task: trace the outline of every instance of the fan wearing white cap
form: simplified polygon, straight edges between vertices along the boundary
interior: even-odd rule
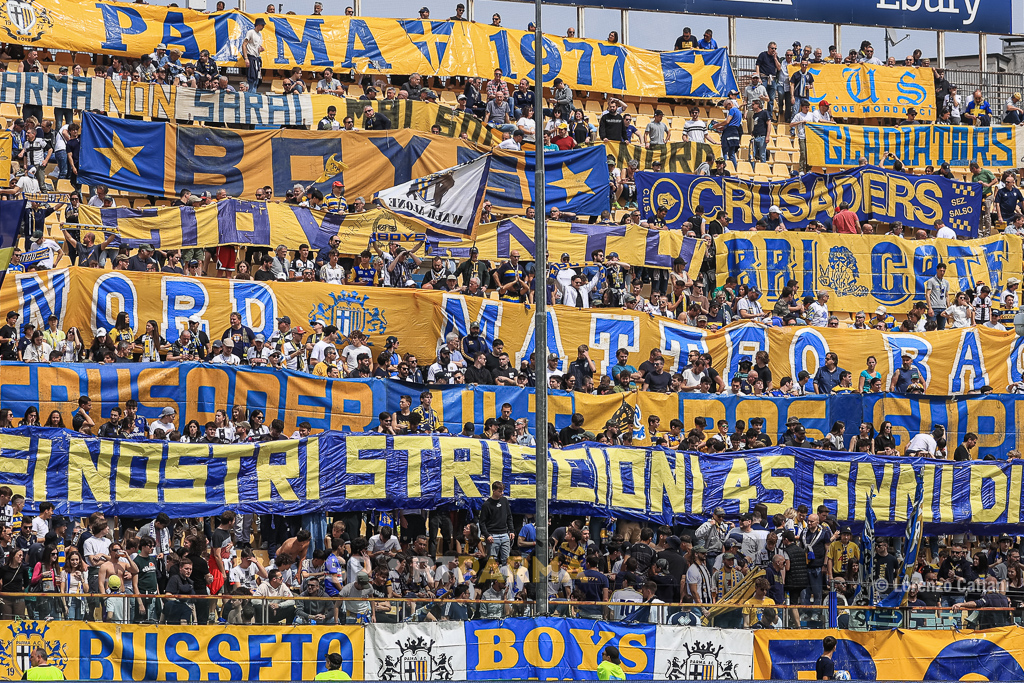
[[[787,229],[782,219],[780,208],[776,205],[772,205],[768,210],[768,214],[764,219],[767,229],[779,232],[785,232]]]
[[[160,418],[151,423],[149,430],[149,435],[152,439],[154,434],[157,429],[162,430],[166,435],[175,430],[174,416],[176,412],[174,408],[169,406],[162,409]]]
[[[1020,305],[1020,279],[1012,277],[1007,280],[1005,289],[1000,295],[1000,305],[1004,310],[1015,309]],[[1009,302],[1007,296],[1012,296],[1012,303]]]

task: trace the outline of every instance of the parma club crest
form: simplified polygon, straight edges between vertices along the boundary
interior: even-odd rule
[[[0,15],[0,25],[11,40],[21,43],[38,41],[47,31],[53,27],[53,22],[46,10],[31,0],[0,0],[3,5],[3,11]]]
[[[452,663],[448,655],[441,653],[437,655],[432,654],[435,642],[422,637],[396,642],[400,653],[395,657],[388,655],[381,661],[377,673],[380,681],[451,681],[454,673]]]
[[[326,321],[328,325],[335,325],[345,335],[354,330],[360,330],[367,334],[373,334],[384,335],[387,325],[387,321],[384,315],[384,311],[376,307],[367,306],[369,295],[362,295],[354,290],[347,291],[330,292],[331,303],[318,303],[310,312],[309,319],[314,320],[318,319]]]
[[[67,653],[65,644],[49,635],[51,627],[44,623],[29,621],[19,621],[7,625],[0,633],[0,678],[11,680],[21,679],[23,675],[30,667],[30,655],[35,648],[41,648],[46,652],[48,661],[51,665],[64,669],[67,663]]]
[[[691,645],[684,644],[684,657],[673,657],[669,660],[665,675],[667,680],[736,680],[735,662],[722,660],[721,654],[723,646],[715,646],[710,642],[704,643],[696,642]]]

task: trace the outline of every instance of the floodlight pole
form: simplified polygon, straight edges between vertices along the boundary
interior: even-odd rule
[[[533,579],[536,590],[536,615],[548,614],[548,573],[549,559],[548,536],[548,502],[547,375],[547,325],[546,310],[547,278],[545,221],[546,213],[546,187],[545,183],[543,137],[544,127],[542,7],[541,0],[535,0],[534,115],[535,122],[534,227],[535,261],[534,293],[535,301],[535,367],[536,507],[535,516],[536,540]]]

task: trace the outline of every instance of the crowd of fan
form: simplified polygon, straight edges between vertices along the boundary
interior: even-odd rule
[[[411,510],[333,514],[326,537],[313,539],[305,518],[225,513],[208,518],[172,520],[162,512],[154,519],[115,518],[116,530],[100,511],[78,522],[54,514],[53,503],[39,503],[36,517],[25,514],[25,497],[0,486],[0,608],[4,616],[137,623],[319,624],[448,621],[533,614],[538,571],[547,573],[549,602],[556,615],[650,623],[699,624],[712,608],[715,625],[730,628],[777,628],[785,624],[824,627],[823,592],[837,591],[841,628],[849,624],[851,606],[867,603],[870,583],[875,600],[900,587],[901,541],[878,538],[868,548],[822,504],[813,514],[803,505],[773,515],[762,502],[730,523],[723,508],[712,509],[706,522],[696,527],[644,524],[627,519],[555,515],[548,530],[551,564],[545,567],[533,561],[539,533],[531,515],[515,514],[498,481],[478,510]],[[979,625],[1003,625],[1019,613],[1024,603],[1024,573],[1016,540],[1006,536],[986,540],[960,534],[932,539],[905,574],[909,584],[908,607],[1010,607],[1016,611],[983,613]],[[732,592],[756,571],[750,598]],[[722,600],[738,606],[714,608]]]

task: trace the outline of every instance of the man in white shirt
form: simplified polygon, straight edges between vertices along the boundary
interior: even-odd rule
[[[211,358],[210,363],[215,364],[238,365],[240,360],[233,352],[234,343],[230,338],[223,340],[217,340],[213,341],[212,345],[215,355]]]
[[[264,18],[260,17],[255,20],[254,25],[245,35],[240,49],[247,68],[247,82],[251,90],[255,92],[259,87],[262,81],[262,61],[261,54],[264,50],[262,32],[265,28],[266,22]]]
[[[509,137],[504,139],[498,146],[499,149],[514,151],[520,151],[522,142],[525,137],[523,131],[518,129]]]
[[[38,262],[38,266],[48,269],[52,269],[59,261],[63,254],[61,247],[52,239],[46,238],[41,230],[36,230],[33,234],[33,242],[30,247],[30,251],[48,250],[48,256]]]
[[[571,286],[564,290],[562,303],[567,306],[574,307],[581,309],[586,309],[590,308],[590,294],[597,286],[599,279],[600,272],[595,272],[593,279],[585,285],[583,283],[584,279],[581,275],[577,274],[572,277]]]
[[[937,219],[934,224],[934,228],[936,232],[936,238],[945,239],[957,239],[957,236],[953,229],[945,225],[941,219]]]
[[[323,336],[319,341],[315,343],[310,354],[310,365],[314,366],[318,363],[324,360],[328,348],[336,348],[338,328],[333,325],[329,325],[323,329]]]
[[[32,524],[33,534],[40,543],[44,543],[46,535],[50,532],[49,524],[53,514],[54,504],[49,502],[42,502],[39,507],[39,514],[33,519]]]
[[[818,327],[826,327],[829,319],[829,312],[827,304],[830,295],[824,291],[819,291],[816,299],[809,307],[809,312],[808,321],[811,326]]]
[[[346,374],[353,371],[358,366],[358,355],[365,353],[373,359],[374,355],[369,347],[365,345],[366,336],[359,330],[352,330],[349,334],[349,344],[344,347],[341,353],[342,358],[345,363],[345,370]]]
[[[618,621],[634,611],[635,607],[628,603],[639,603],[643,602],[643,595],[634,588],[634,584],[635,580],[633,576],[626,574],[622,580],[622,587],[612,593],[610,601],[614,603],[622,603],[622,605],[616,605],[612,607],[613,620]]]
[[[173,418],[175,414],[174,408],[168,406],[162,409],[160,418],[151,423],[149,433],[151,439],[155,431],[159,429],[164,431],[165,436],[176,429]]]
[[[740,318],[747,320],[767,317],[757,299],[761,295],[756,287],[751,287],[748,292],[747,296],[741,299],[737,303],[737,311]]]
[[[920,433],[912,438],[905,449],[905,455],[917,454],[926,457],[934,457],[937,446],[937,439],[943,437],[945,430],[941,425],[936,425],[933,429],[931,433]]]
[[[800,153],[800,168],[801,172],[808,172],[810,168],[807,162],[807,153],[805,123],[811,122],[815,122],[814,116],[810,111],[810,103],[806,100],[800,100],[799,112],[793,116],[792,125],[796,132]]]

